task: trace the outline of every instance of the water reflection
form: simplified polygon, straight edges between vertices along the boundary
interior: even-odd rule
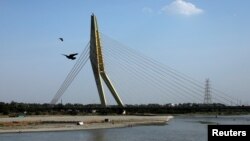
[[[105,135],[105,130],[90,130],[92,131],[88,131],[89,137],[87,140],[90,141],[105,141],[105,137],[106,133]],[[84,139],[83,141],[85,141]]]

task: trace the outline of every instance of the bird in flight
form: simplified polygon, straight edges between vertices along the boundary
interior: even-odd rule
[[[74,53],[72,54],[68,54],[70,55],[61,54],[67,57],[68,59],[75,60],[77,58],[74,56],[78,55],[78,53]]]
[[[59,40],[63,42],[63,38],[59,38]]]

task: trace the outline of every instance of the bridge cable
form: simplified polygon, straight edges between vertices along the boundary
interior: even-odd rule
[[[170,75],[173,77],[170,79],[176,79],[175,83],[183,86],[181,83],[185,83],[190,82],[189,84],[190,84],[194,85],[192,86],[193,90],[184,86],[184,88],[189,89],[192,91],[196,90],[200,92],[200,96],[203,97],[203,90],[204,90],[203,86],[200,85],[202,84],[197,84],[197,81],[194,81],[194,79],[190,79],[190,77],[182,74],[178,72],[173,69],[170,69],[164,65],[159,63],[152,59],[144,56],[135,51],[130,48],[126,47],[127,46],[122,45],[118,42],[118,43],[116,43],[115,49],[117,50],[119,49],[122,53],[126,52],[131,54],[135,57],[134,58],[140,59],[144,61],[143,63],[145,63],[142,65],[147,65],[147,69],[148,68],[155,70],[162,75]],[[232,100],[227,100],[229,99],[224,97],[226,96],[222,96],[220,95],[218,96],[226,101],[228,101],[232,102]],[[111,38],[112,42],[117,42],[117,41],[116,41],[112,39]],[[213,98],[218,100],[219,98],[215,97]],[[106,40],[107,39],[103,40],[106,41]],[[122,55],[124,54],[119,54]],[[130,55],[129,57],[131,57]],[[166,78],[165,76],[164,78]],[[194,87],[195,86],[196,86],[195,88]],[[221,101],[220,99],[219,101]],[[102,35],[103,37],[103,34]],[[105,36],[106,38],[106,35]],[[133,62],[133,59],[132,60]],[[185,81],[187,82],[184,82]]]
[[[68,74],[64,81],[61,85],[57,92],[51,101],[51,105],[52,104],[58,103],[57,102],[64,93],[69,86],[80,71],[86,63],[89,58],[89,43],[88,43],[78,59],[75,64],[71,70]]]

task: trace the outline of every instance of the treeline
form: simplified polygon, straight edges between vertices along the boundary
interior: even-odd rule
[[[218,103],[208,104],[186,103],[174,105],[175,104],[166,104],[162,105],[158,104],[152,104],[130,105],[126,105],[125,108],[121,108],[115,105],[109,106],[107,108],[103,108],[100,104],[90,104],[86,105],[80,104],[73,104],[69,103],[65,104],[57,104],[53,105],[45,103],[44,104],[34,103],[22,103],[14,102],[8,103],[0,102],[0,114],[3,115],[15,116],[24,115],[76,115],[99,114],[121,114],[124,110],[128,114],[176,114],[199,113],[205,113],[228,114],[233,114],[250,113],[250,106],[227,106]]]

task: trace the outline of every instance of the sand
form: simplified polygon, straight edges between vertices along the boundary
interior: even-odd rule
[[[165,124],[172,118],[174,117],[170,116],[136,116],[120,115],[118,116],[36,116],[20,117],[8,118],[10,117],[4,118],[0,118],[0,133],[13,133],[30,132],[53,131],[60,131],[75,130],[94,129],[111,128],[126,127],[130,127],[138,125],[148,125],[161,124]],[[77,125],[78,122],[83,122],[83,125]],[[108,121],[104,122],[106,118]]]

